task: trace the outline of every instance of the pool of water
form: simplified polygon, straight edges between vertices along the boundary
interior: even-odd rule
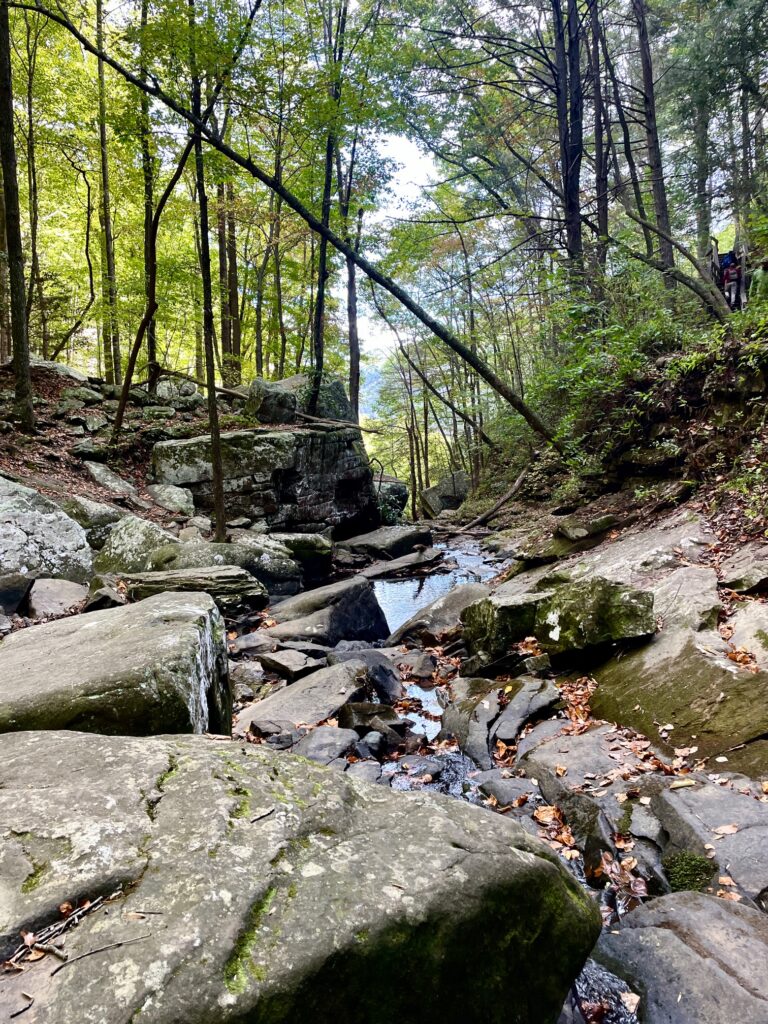
[[[503,564],[482,550],[477,542],[470,539],[462,539],[449,545],[436,543],[437,548],[445,552],[445,562],[456,564],[456,568],[419,578],[380,580],[374,582],[376,597],[386,617],[390,631],[394,631],[421,609],[444,595],[458,585],[473,582],[482,582],[491,578],[501,571]]]

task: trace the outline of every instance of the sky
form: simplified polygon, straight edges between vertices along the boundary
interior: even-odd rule
[[[407,205],[420,197],[423,189],[435,175],[435,165],[432,157],[421,152],[414,142],[403,136],[387,135],[377,144],[381,155],[397,161],[398,167],[388,187],[389,197],[375,217],[375,221],[383,224],[404,215]],[[392,349],[394,342],[392,333],[375,314],[370,316],[366,304],[361,309],[359,320],[359,331],[362,350],[368,356],[375,357],[387,354]]]

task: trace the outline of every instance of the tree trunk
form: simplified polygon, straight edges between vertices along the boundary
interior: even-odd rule
[[[151,241],[154,201],[155,162],[152,153],[150,111],[149,96],[142,91],[140,111],[140,132],[144,202],[144,279],[145,305],[148,309],[152,303],[152,278],[157,277],[156,248]],[[150,392],[155,392],[158,376],[156,321],[153,313],[146,327],[146,341],[147,367]],[[149,0],[141,0],[140,22],[141,26],[140,51],[140,75],[143,81],[147,82],[146,49],[145,33],[147,28]]]
[[[599,8],[597,0],[593,0],[591,10],[592,42],[592,69],[594,100],[595,189],[596,197],[598,236],[595,262],[601,277],[605,271],[607,255],[607,239],[609,219],[608,172],[608,156],[605,144],[605,108],[603,93],[601,69]]]
[[[50,358],[50,341],[38,242],[39,214],[37,155],[33,102],[33,86],[37,55],[37,42],[39,31],[33,34],[29,11],[25,13],[27,76],[26,101],[27,129],[27,161],[28,201],[30,224],[30,268],[26,306],[28,331],[31,336],[31,316],[36,296],[40,326],[40,351],[44,359]]]
[[[551,0],[555,46],[555,85],[566,244],[566,248],[574,282],[580,282],[583,276],[583,250],[580,196],[580,175],[583,152],[583,97],[580,66],[580,20],[576,0],[567,0],[567,17],[564,23],[560,0]]]
[[[5,205],[2,184],[2,172],[0,168],[0,365],[8,362],[11,358],[12,353],[10,311],[10,303],[6,233]]]
[[[11,62],[11,45],[8,0],[0,0],[0,163],[2,167],[10,301],[10,311],[15,387],[15,405],[20,427],[24,432],[33,433],[35,426],[27,329],[26,303],[14,126]]]
[[[117,305],[117,292],[112,222],[106,116],[105,72],[103,59],[98,58],[98,122],[101,172],[101,206],[100,219],[103,237],[102,242],[103,261],[102,272],[102,294],[106,315],[103,319],[103,340],[105,371],[107,383],[121,384],[121,364]],[[98,50],[103,51],[103,0],[96,0],[96,25]]]
[[[709,113],[707,100],[701,95],[695,101],[694,132],[695,184],[695,205],[697,248],[697,257],[704,263],[711,244],[711,204],[709,188],[710,167],[709,162]]]
[[[224,383],[226,387],[232,383],[230,379],[231,359],[231,328],[229,304],[229,292],[227,254],[227,234],[225,190],[224,182],[219,181],[216,186],[217,246],[219,279],[220,333],[219,337],[220,359],[223,369]]]
[[[645,122],[646,143],[656,222],[661,231],[668,236],[672,234],[657,121],[653,67],[647,25],[645,0],[631,0],[638,31],[643,84],[643,98]],[[663,235],[658,235],[658,246],[660,259],[664,267],[671,268],[674,264],[674,251],[671,241]],[[669,289],[675,288],[675,281],[671,276],[665,275],[665,283]]]
[[[213,294],[210,260],[208,203],[206,190],[202,141],[201,133],[196,130],[194,138],[195,173],[200,221],[200,260],[203,306],[203,335],[205,358],[207,400],[211,446],[212,482],[215,525],[215,540],[220,543],[226,541],[226,518],[218,411],[216,395]],[[201,87],[197,69],[195,49],[195,0],[188,0],[189,13],[192,80],[191,85],[192,114],[199,122],[201,118]]]
[[[230,335],[230,369],[231,383],[236,386],[241,383],[242,376],[241,355],[241,323],[235,212],[234,207],[234,185],[230,182],[226,185],[228,294]]]
[[[313,383],[308,405],[309,412],[313,415],[316,411],[324,364],[324,339],[326,284],[328,275],[328,241],[326,236],[321,235],[318,248],[317,283],[312,338],[313,342]],[[321,214],[321,222],[327,230],[330,223],[331,193],[333,166],[333,158],[335,145],[333,133],[329,133],[326,143]]]

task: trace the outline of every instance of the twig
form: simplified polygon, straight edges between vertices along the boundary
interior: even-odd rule
[[[52,977],[65,967],[73,963],[95,954],[105,951],[117,948],[141,941],[151,937],[152,933],[146,933],[146,934],[123,940],[92,949],[70,959],[56,967],[51,973]]]
[[[29,1001],[25,1006],[9,1014],[9,1019],[16,1018],[31,1008],[35,1001],[34,997],[23,992],[20,994]]]
[[[33,949],[47,954],[51,954],[58,959],[64,961],[68,961],[68,954],[51,943],[41,942],[35,942],[33,945]]]

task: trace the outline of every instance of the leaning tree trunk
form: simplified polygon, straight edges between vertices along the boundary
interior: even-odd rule
[[[8,0],[0,0],[0,162],[2,167],[10,301],[10,309],[16,410],[21,430],[30,433],[34,432],[35,425],[32,394],[27,326],[23,257],[14,127],[11,62],[11,47]]]

